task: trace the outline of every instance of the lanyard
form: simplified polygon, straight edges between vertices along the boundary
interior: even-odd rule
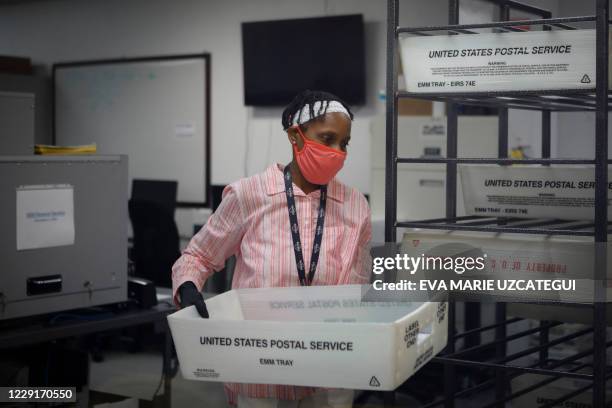
[[[308,279],[305,276],[305,265],[303,259],[302,248],[299,230],[294,194],[292,186],[292,180],[289,165],[284,168],[285,193],[286,193],[293,245],[299,279],[302,286],[309,286],[312,282],[317,267],[322,238],[325,215],[327,186],[325,185],[320,187],[320,201],[317,219],[314,242],[311,255]]]

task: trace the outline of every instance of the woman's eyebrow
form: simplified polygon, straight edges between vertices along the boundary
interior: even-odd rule
[[[338,134],[338,133],[331,129],[324,129],[320,131],[319,132],[320,135],[326,135],[324,134],[335,136],[339,135]]]

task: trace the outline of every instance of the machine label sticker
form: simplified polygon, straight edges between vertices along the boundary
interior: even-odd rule
[[[16,242],[18,251],[23,250],[72,245],[75,243],[74,192],[73,185],[61,184],[63,185],[35,185],[21,186],[16,189]]]
[[[494,91],[592,88],[591,78],[595,78],[595,30],[557,30],[553,31],[499,33],[486,33],[474,35],[458,35],[410,36],[400,39],[401,49],[401,58],[408,91],[418,93],[445,92]]]

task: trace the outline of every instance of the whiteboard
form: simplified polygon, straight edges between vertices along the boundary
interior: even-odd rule
[[[85,62],[55,64],[54,69],[55,101],[55,143],[59,145],[74,145],[96,143],[98,154],[128,154],[129,186],[134,178],[178,181],[178,202],[206,205],[210,174],[208,122],[209,102],[209,58],[207,54],[178,57],[144,58],[140,59]]]

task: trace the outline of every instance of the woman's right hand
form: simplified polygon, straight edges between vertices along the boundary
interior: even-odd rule
[[[179,296],[180,300],[180,308],[190,307],[188,306],[194,305],[202,318],[207,318],[209,317],[207,309],[202,296],[193,282],[187,281],[181,285],[178,289]]]

